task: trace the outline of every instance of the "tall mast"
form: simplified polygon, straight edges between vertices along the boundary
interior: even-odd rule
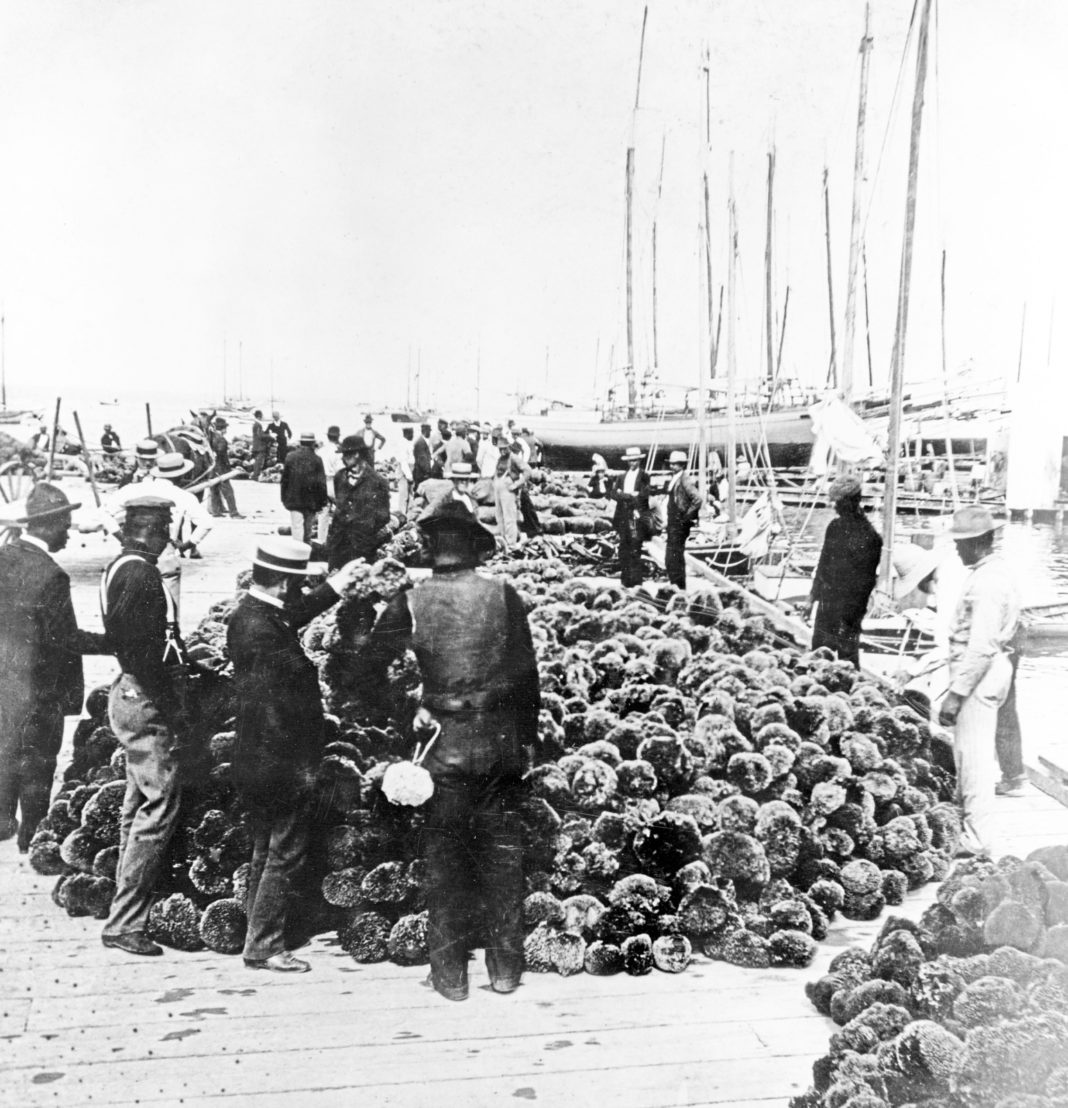
[[[4,315],[0,314],[0,405],[3,409],[7,409],[6,390],[6,348],[5,319]]]
[[[652,319],[653,363],[654,371],[659,370],[658,339],[657,288],[657,223],[662,190],[663,177],[666,146],[666,132],[662,137],[662,145],[657,195],[657,199],[652,228]]]
[[[870,35],[870,2],[865,9],[865,30],[860,46],[861,63],[852,206],[852,216],[849,261],[846,296],[842,362],[839,381],[844,401],[851,404],[854,389],[853,372],[857,277],[860,248],[860,228],[861,190],[864,172],[864,150],[869,61],[869,56],[873,41]]]
[[[626,316],[627,360],[626,374],[628,395],[628,414],[631,418],[636,414],[637,402],[634,355],[633,326],[633,195],[635,164],[635,135],[637,111],[639,106],[641,74],[648,9],[646,5],[643,16],[634,107],[632,116],[631,137],[626,156],[626,208],[625,223],[626,245]]]
[[[834,307],[831,240],[829,205],[828,169],[825,165],[823,173],[823,187],[825,215],[825,231],[827,266],[828,297],[830,334],[830,357],[828,371],[828,382],[836,388],[838,383],[836,339]]]
[[[951,412],[950,407],[948,364],[946,348],[946,252],[944,248],[942,254],[940,286],[941,290],[941,351],[943,386],[944,437],[945,458],[948,469],[954,506],[955,509],[959,508],[959,493],[956,480],[950,423]]]
[[[709,369],[711,378],[715,377],[717,357],[718,335],[715,328],[714,287],[712,278],[710,196],[708,172],[706,160],[703,176],[703,207],[705,272],[707,291],[707,299],[709,346]],[[710,56],[706,45],[704,66],[705,126],[705,160],[711,148],[710,129]]]
[[[765,301],[766,319],[765,323],[766,337],[766,371],[769,382],[774,381],[775,374],[772,281],[772,239],[773,217],[773,189],[775,158],[774,147],[768,153],[766,242],[765,251]]]
[[[897,497],[898,456],[900,449],[904,365],[917,193],[921,129],[928,55],[928,32],[932,0],[924,0],[918,37],[916,76],[912,115],[906,207],[895,333],[891,366],[891,387],[887,475],[884,502],[882,577],[888,590],[890,583]]]
[[[731,538],[734,534],[737,520],[736,481],[737,477],[736,456],[737,435],[735,405],[736,367],[735,320],[735,285],[738,237],[736,213],[733,186],[733,159],[732,155],[729,188],[729,252],[727,298],[727,340],[728,370],[726,400],[727,412],[727,431],[728,517]]]

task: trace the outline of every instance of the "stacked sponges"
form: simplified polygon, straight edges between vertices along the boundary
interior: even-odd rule
[[[918,923],[890,917],[869,952],[853,947],[835,957],[826,976],[806,987],[813,1004],[842,1027],[831,1037],[829,1053],[814,1064],[814,1088],[792,1102],[795,1108],[877,1108],[918,1103],[936,1108],[1050,1108],[1068,1100],[1068,846],[1036,849],[1025,861],[1008,856],[997,863],[970,859],[956,864]]]

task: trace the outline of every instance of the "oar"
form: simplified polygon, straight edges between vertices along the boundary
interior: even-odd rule
[[[88,450],[85,438],[82,429],[78,413],[75,410],[72,414],[87,466],[88,477],[96,506],[98,509],[101,505],[101,499],[95,479],[93,463],[92,458]]]
[[[54,466],[54,461],[61,403],[61,398],[57,398],[53,423],[46,479],[50,481],[52,478]]]

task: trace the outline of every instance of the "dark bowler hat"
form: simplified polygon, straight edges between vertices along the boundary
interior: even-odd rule
[[[342,454],[355,454],[368,457],[368,449],[362,438],[357,435],[347,435],[341,442],[338,448],[338,452]]]
[[[466,532],[471,539],[476,551],[480,553],[492,551],[497,547],[494,535],[477,520],[470,510],[457,500],[442,499],[436,502],[426,509],[417,519],[417,525],[424,531],[431,534],[439,530],[452,530]]]
[[[163,498],[148,495],[128,500],[125,505],[125,522],[127,526],[136,523],[145,523],[154,522],[169,525],[173,508],[172,501]]]
[[[71,503],[63,490],[47,482],[39,482],[31,491],[26,500],[24,513],[16,522],[26,524],[67,514],[80,507],[80,503]]]
[[[293,539],[280,536],[269,536],[260,540],[252,564],[278,572],[302,576],[307,576],[312,549],[310,545]]]

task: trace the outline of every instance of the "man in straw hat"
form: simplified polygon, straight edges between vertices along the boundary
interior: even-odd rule
[[[997,845],[992,817],[995,786],[995,737],[998,709],[1005,701],[1012,682],[1011,645],[1019,624],[1020,600],[1012,572],[1000,554],[994,552],[995,532],[998,526],[987,509],[972,505],[954,512],[949,530],[968,573],[951,621],[949,646],[950,688],[939,711],[939,723],[953,728],[958,798],[964,813],[964,832],[960,846],[967,853],[994,855]]]
[[[330,568],[337,569],[354,558],[363,558],[370,563],[382,541],[382,532],[390,520],[388,483],[370,466],[368,451],[359,435],[344,437],[339,448],[344,467],[335,475],[334,492],[335,510],[327,536],[326,547]]]
[[[304,864],[308,832],[308,803],[316,765],[324,744],[324,717],[317,671],[299,643],[298,628],[339,600],[358,565],[352,562],[307,595],[299,591],[309,570],[310,545],[288,538],[273,536],[261,539],[252,562],[252,584],[228,623],[227,644],[233,665],[237,704],[236,735],[232,763],[232,779],[251,815],[253,847],[246,904],[248,925],[243,953],[247,967],[285,973],[306,972],[310,964],[293,956],[284,946],[287,911]]]
[[[440,732],[423,763],[435,783],[424,826],[429,880],[428,896],[431,985],[447,999],[464,1000],[468,995],[467,965],[473,912],[483,909],[487,970],[493,990],[504,994],[518,987],[523,964],[523,889],[521,831],[517,812],[527,760],[525,747],[536,743],[540,700],[537,668],[528,621],[520,598],[510,583],[475,572],[480,559],[494,550],[494,537],[459,502],[446,500],[433,505],[417,521],[433,555],[433,575],[410,591],[399,593],[380,614],[362,658],[368,688],[384,688],[388,663],[408,649],[414,650],[422,676],[423,700],[414,724],[418,735],[440,724]]]
[[[649,477],[641,466],[646,454],[638,447],[627,447],[622,458],[627,467],[626,471],[614,479],[609,486],[607,496],[616,502],[613,518],[613,525],[619,537],[619,556],[621,564],[621,583],[625,586],[640,585],[644,579],[644,570],[642,562],[643,544],[648,537],[649,495]]]
[[[60,488],[42,481],[33,488],[17,521],[25,530],[0,548],[0,716],[0,840],[18,834],[18,849],[25,854],[40,821],[47,812],[57,756],[62,742],[64,716],[81,712],[84,690],[81,655],[108,653],[103,636],[78,630],[71,599],[69,575],[51,557],[67,545],[72,511],[81,505],[71,503]],[[15,822],[21,808],[21,822]]]
[[[170,541],[171,501],[146,495],[126,503],[122,553],[104,571],[100,590],[106,638],[122,669],[110,689],[108,707],[109,723],[126,754],[126,788],[114,900],[102,934],[103,945],[139,955],[160,955],[163,950],[146,935],[153,890],[166,862],[168,846],[178,820],[180,797],[177,750],[183,703],[183,683],[189,662],[179,630],[175,602],[163,583],[157,563]]]
[[[668,460],[672,474],[667,487],[667,515],[665,561],[665,569],[669,582],[683,590],[686,584],[685,545],[704,502],[692,479],[687,472],[688,458],[685,451],[675,450],[670,453]]]
[[[859,645],[862,620],[876,582],[883,542],[861,507],[861,484],[854,476],[841,476],[833,482],[828,495],[838,514],[827,527],[809,601],[817,606],[812,639],[812,648],[827,647],[841,659],[860,668]]]
[[[324,463],[316,451],[317,442],[314,432],[303,432],[300,437],[298,448],[288,454],[283,465],[280,488],[282,504],[290,514],[292,538],[310,544],[315,534],[318,515],[328,503],[328,494]]]
[[[134,448],[134,468],[123,477],[118,486],[121,489],[132,484],[137,484],[149,477],[158,459],[159,447],[155,440],[151,438],[147,438],[137,441]]]

